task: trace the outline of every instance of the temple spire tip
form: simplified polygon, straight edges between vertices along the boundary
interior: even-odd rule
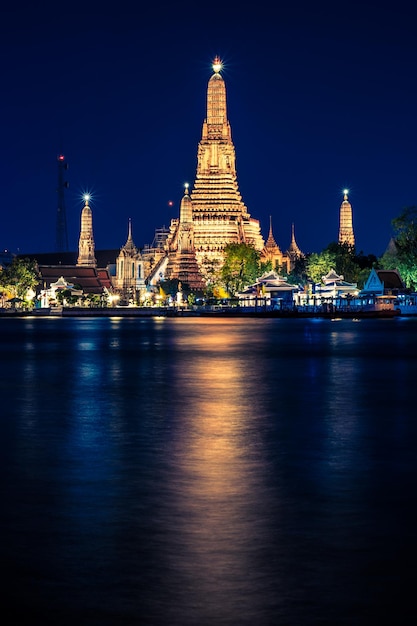
[[[219,73],[222,70],[223,66],[223,65],[219,56],[217,55],[216,55],[213,62],[212,66],[213,70],[215,73]]]

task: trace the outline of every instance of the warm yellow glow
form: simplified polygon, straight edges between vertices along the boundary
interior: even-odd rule
[[[215,287],[213,291],[213,295],[217,298],[228,298],[229,296],[228,292],[222,287]]]
[[[221,61],[219,57],[217,56],[216,56],[212,65],[214,72],[219,73],[221,70],[223,66]]]

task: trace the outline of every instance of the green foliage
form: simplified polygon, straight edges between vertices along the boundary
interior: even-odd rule
[[[0,272],[0,285],[16,297],[24,299],[29,289],[35,289],[39,281],[39,274],[36,261],[25,258],[22,259],[15,257],[10,265]]]
[[[268,260],[269,261],[261,262],[260,261],[260,266],[259,271],[260,269],[260,274],[258,275],[262,275],[273,270],[272,261]]]
[[[337,274],[343,276],[344,280],[348,282],[356,283],[357,281],[360,269],[356,261],[356,257],[355,246],[351,245],[346,242],[340,243],[333,242],[327,246],[327,250],[333,254],[335,258],[335,263],[333,268]]]
[[[260,254],[253,246],[242,243],[229,243],[224,250],[224,263],[221,270],[221,277],[227,292],[232,295],[240,291],[246,286],[254,282],[261,273]]]
[[[285,276],[289,283],[304,286],[308,282],[307,269],[307,258],[304,256],[299,256],[294,261],[292,270],[288,273]]]
[[[397,269],[407,287],[416,290],[417,288],[417,206],[411,206],[403,209],[398,216],[392,220],[394,246],[383,255],[379,261],[381,266],[385,269]]]
[[[332,242],[320,253],[314,253],[309,256],[306,262],[306,272],[308,277],[315,282],[320,282],[322,277],[332,269],[338,274],[342,276],[344,280],[351,283],[355,283],[362,288],[371,268],[377,266],[377,258],[373,255],[364,255],[363,252],[356,254],[355,247],[347,243],[340,243]]]
[[[404,208],[400,215],[392,220],[392,224],[394,231],[394,237],[395,243],[399,256],[410,259],[417,259],[417,207],[415,206]]]
[[[223,262],[222,258],[217,258],[209,259],[206,255],[201,262],[200,268],[200,272],[206,284],[205,295],[212,296],[216,288],[219,288],[222,284],[221,269]]]
[[[315,283],[320,283],[322,279],[331,269],[335,269],[336,265],[336,257],[335,253],[328,250],[324,250],[320,253],[311,253],[306,260],[306,272],[307,278]]]
[[[61,289],[57,291],[55,295],[56,299],[61,305],[65,302],[70,305],[74,305],[78,303],[79,299],[79,295],[74,295],[71,289]]]

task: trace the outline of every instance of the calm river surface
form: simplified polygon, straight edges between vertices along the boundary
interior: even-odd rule
[[[415,581],[417,562],[417,319],[363,320],[157,319],[1,319],[0,324],[1,371],[0,384],[1,412],[0,426],[2,510],[1,521],[2,615],[9,613],[8,624],[96,626],[267,626],[417,624]]]

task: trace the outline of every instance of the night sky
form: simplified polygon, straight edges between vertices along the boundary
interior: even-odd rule
[[[251,216],[260,220],[263,236],[267,238],[271,214],[275,239],[283,250],[288,247],[294,222],[297,243],[304,252],[318,252],[337,239],[343,190],[348,187],[358,253],[382,255],[391,237],[391,221],[406,206],[417,204],[417,37],[412,2],[295,2],[286,4],[257,2],[245,7],[240,3],[149,3],[133,2],[101,3],[87,2],[17,2],[2,9],[0,24],[1,94],[0,247],[19,254],[54,251],[57,207],[57,155],[64,154],[68,162],[66,208],[70,250],[77,250],[83,193],[90,192],[96,249],[119,248],[126,242],[128,219],[132,218],[133,238],[138,247],[151,243],[156,227],[168,226],[172,217],[177,217],[185,181],[193,186],[197,161],[197,148],[206,111],[206,91],[214,55],[222,57],[240,192]]]

